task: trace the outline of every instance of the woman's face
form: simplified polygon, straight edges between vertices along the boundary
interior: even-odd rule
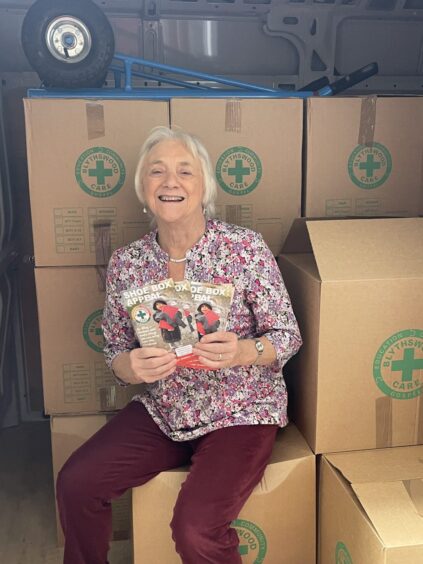
[[[204,304],[200,307],[200,311],[203,313],[207,313],[206,312],[211,310],[211,308]]]
[[[202,203],[204,191],[202,171],[199,160],[194,158],[193,156],[180,141],[172,140],[167,140],[156,144],[147,156],[143,173],[143,187],[146,204],[157,220],[167,223],[183,222],[188,219],[193,226],[195,221],[203,220]]]

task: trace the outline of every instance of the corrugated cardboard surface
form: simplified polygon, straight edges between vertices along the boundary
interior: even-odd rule
[[[104,342],[101,327],[102,312],[105,296],[102,286],[102,278],[95,267],[35,268],[40,334],[45,412],[49,414],[82,413],[94,413],[100,411],[114,411],[124,406],[135,393],[135,386],[122,387],[117,384],[111,372],[105,365],[103,351]]]
[[[311,563],[315,561],[315,459],[295,426],[291,425],[279,433],[272,456],[263,478],[253,492],[234,524],[240,538],[240,551],[243,563],[265,562],[271,564]],[[180,487],[186,476],[187,470],[180,469],[170,472],[163,472],[151,481],[133,491],[133,514],[134,560],[135,564],[150,562],[157,564],[178,564],[180,560],[174,549],[169,524]]]
[[[204,143],[210,154],[218,181],[217,215],[220,219],[250,228],[261,233],[275,255],[280,252],[283,241],[294,218],[300,217],[301,197],[301,169],[303,105],[301,100],[259,100],[173,99],[171,103],[171,127],[181,127],[198,136]]]
[[[301,222],[311,238],[313,252],[287,253],[281,256],[279,262],[303,336],[304,344],[298,355],[287,367],[291,416],[315,452],[333,452],[418,444],[423,441],[422,373],[423,369],[423,324],[421,306],[423,302],[423,266],[420,259],[423,253],[422,218],[404,218],[400,219],[339,220],[305,221]],[[367,233],[369,240],[369,253],[363,244]],[[377,264],[381,274],[377,278]]]
[[[320,563],[332,562],[337,545],[341,541],[349,554],[351,561],[366,564],[399,563],[416,564],[423,561],[423,446],[408,447],[327,455],[323,459],[320,480],[320,534]]]
[[[114,249],[138,238],[150,229],[149,220],[143,213],[134,191],[134,174],[141,145],[152,127],[159,125],[169,125],[168,103],[159,101],[127,100],[103,100],[99,101],[54,99],[25,99],[25,111],[30,193],[36,266],[86,265],[103,264],[107,261],[110,249],[98,248],[98,227],[107,226],[110,237],[110,248]]]
[[[324,98],[311,98],[307,100],[306,171],[305,201],[303,207],[303,215],[311,217],[322,216],[366,216],[387,215],[416,216],[422,208],[423,196],[422,186],[423,174],[423,159],[419,132],[423,126],[423,97],[392,98],[372,97]]]
[[[63,465],[72,453],[76,450],[102,427],[115,413],[102,414],[82,416],[62,417],[52,417],[50,421],[51,433],[54,483],[56,484],[57,475]],[[113,533],[113,540],[121,540],[130,538],[131,532],[131,491],[127,491],[122,497],[117,499],[112,502]],[[58,544],[63,546],[64,538],[56,507],[57,523]]]

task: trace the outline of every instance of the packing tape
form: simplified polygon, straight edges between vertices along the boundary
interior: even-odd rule
[[[107,387],[103,387],[99,389],[100,409],[103,410],[107,410],[116,409],[116,386],[111,386]]]
[[[385,396],[376,399],[376,448],[386,448],[392,446],[393,424],[393,402],[392,398]],[[422,396],[419,396],[416,409],[416,422],[414,428],[415,436],[413,436],[409,444],[423,444],[423,401]]]
[[[95,254],[96,261],[97,283],[99,291],[105,292],[106,288],[106,279],[107,267],[111,254],[111,222],[106,220],[103,220],[94,222],[93,227],[94,232]]]
[[[377,398],[375,403],[376,411],[376,448],[386,448],[392,446],[392,398],[385,396]]]
[[[241,104],[240,100],[231,99],[226,101],[225,110],[225,131],[229,132],[233,132],[240,133],[242,124]]]
[[[423,518],[423,479],[413,479],[411,480],[404,480],[403,483],[414,506],[418,515]]]
[[[361,106],[360,125],[359,130],[358,145],[364,145],[370,146],[374,143],[374,138],[376,115],[376,106],[377,96],[369,96],[362,99]]]
[[[87,133],[89,139],[94,139],[106,136],[105,135],[104,108],[102,104],[90,102],[89,101],[86,105]]]

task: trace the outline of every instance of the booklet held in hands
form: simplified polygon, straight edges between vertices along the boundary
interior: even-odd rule
[[[234,289],[231,284],[218,285],[196,282],[184,281],[174,282],[172,277],[159,282],[138,288],[133,288],[123,291],[121,295],[123,304],[129,315],[137,338],[142,347],[160,347],[176,353],[178,366],[207,369],[192,352],[192,347],[203,335],[220,330],[225,330]]]

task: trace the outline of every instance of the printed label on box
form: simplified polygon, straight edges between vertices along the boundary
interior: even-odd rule
[[[411,329],[398,332],[391,336],[382,343],[375,357],[373,367],[373,375],[377,385],[383,393],[395,399],[411,399],[417,397],[422,394],[423,388],[423,380],[421,376],[423,368],[423,330],[415,329]]]
[[[390,176],[392,168],[392,159],[389,151],[385,146],[374,141],[371,145],[358,145],[351,154],[348,161],[348,173],[353,183],[360,188],[367,189],[373,189],[382,186]]]
[[[85,192],[91,196],[99,198],[109,197],[117,193],[125,183],[126,171],[124,163],[120,156],[110,148],[102,147],[93,147],[83,152],[78,159],[75,166],[75,176],[79,185]]]
[[[267,552],[267,541],[263,531],[254,523],[250,521],[239,519],[237,519],[232,522],[232,526],[237,532],[239,539],[239,552],[242,557],[243,562],[247,562],[253,564],[261,564],[265,561],[265,557]]]
[[[223,190],[231,195],[242,196],[251,192],[258,186],[262,176],[262,164],[257,154],[249,148],[241,146],[228,148],[219,158],[216,165],[216,176],[218,183]]]

